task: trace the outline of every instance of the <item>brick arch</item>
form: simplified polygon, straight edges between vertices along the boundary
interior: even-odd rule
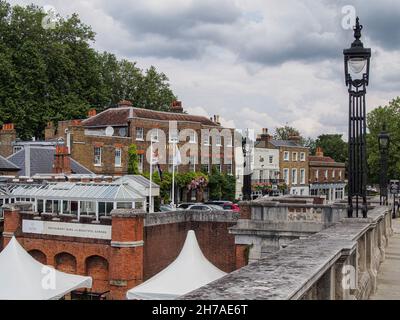
[[[46,254],[41,251],[41,250],[34,249],[27,252],[36,260],[41,263],[45,265],[47,265],[47,259]]]
[[[97,255],[93,255],[86,258],[85,263],[85,267],[86,275],[93,277],[93,282],[92,291],[96,293],[102,293],[110,290],[109,281],[109,265],[108,260],[101,256]]]
[[[60,271],[72,274],[76,274],[77,268],[77,262],[76,257],[71,254],[66,252],[62,252],[57,254],[56,254],[54,258],[55,264],[55,268]]]

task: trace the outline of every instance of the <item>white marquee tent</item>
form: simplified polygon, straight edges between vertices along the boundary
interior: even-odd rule
[[[78,288],[91,288],[92,284],[92,277],[73,275],[58,271],[51,267],[44,265],[37,261],[19,244],[14,236],[0,254],[0,300],[41,300],[60,299],[66,294]]]
[[[198,244],[194,231],[190,230],[187,235],[184,245],[178,257],[166,268],[145,282],[127,291],[127,299],[150,300],[159,300],[174,299],[179,297],[222,277],[227,274],[211,264],[203,254]]]

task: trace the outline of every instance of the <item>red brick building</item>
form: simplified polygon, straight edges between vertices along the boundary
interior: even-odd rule
[[[322,148],[317,148],[315,156],[309,156],[309,169],[310,195],[326,196],[327,202],[332,202],[343,199],[345,194],[345,188],[346,184],[345,179],[345,163],[339,163],[330,157],[324,156]]]
[[[82,120],[65,121],[59,122],[56,128],[53,123],[49,123],[45,132],[46,141],[60,137],[64,138],[73,158],[96,174],[109,175],[122,175],[127,173],[128,148],[132,144],[136,144],[140,160],[139,170],[149,172],[149,162],[146,158],[146,153],[149,148],[151,136],[159,143],[154,143],[155,150],[160,143],[159,153],[162,171],[171,170],[172,156],[172,149],[169,145],[171,122],[176,122],[180,140],[179,145],[182,157],[188,160],[177,168],[180,172],[211,170],[212,159],[222,172],[234,174],[233,137],[233,129],[222,130],[218,115],[211,119],[202,116],[190,115],[183,112],[181,102],[177,101],[171,106],[171,112],[164,112],[132,107],[132,103],[124,100],[120,102],[116,108],[110,108],[97,114],[93,108],[89,113],[89,118]],[[202,133],[211,130],[224,136],[216,136],[214,140]],[[212,145],[217,148],[217,152],[213,151]],[[201,150],[207,151],[207,155],[203,151],[203,159]],[[197,148],[197,154],[193,150]],[[225,137],[226,132],[230,133]],[[224,159],[225,154],[229,155]]]

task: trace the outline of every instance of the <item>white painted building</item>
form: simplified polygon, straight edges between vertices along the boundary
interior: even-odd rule
[[[254,149],[254,165],[252,177],[252,185],[261,184],[271,184],[273,189],[276,193],[278,189],[277,187],[280,178],[279,157],[279,149],[262,148],[258,148],[256,142],[256,146]],[[264,193],[261,191],[253,190],[253,196],[260,196]]]

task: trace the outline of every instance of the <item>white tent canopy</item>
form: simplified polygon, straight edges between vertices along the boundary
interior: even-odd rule
[[[226,273],[222,271],[209,262],[202,252],[198,244],[194,231],[190,230],[187,235],[184,245],[178,257],[166,268],[145,282],[131,289],[127,293],[127,299],[153,300],[159,300],[174,299],[190,292],[226,275]]]
[[[0,253],[0,300],[41,300],[60,299],[66,294],[78,288],[91,288],[92,284],[92,277],[68,274],[56,270],[52,267],[44,265],[37,261],[19,244],[17,240],[13,237],[6,247]]]

